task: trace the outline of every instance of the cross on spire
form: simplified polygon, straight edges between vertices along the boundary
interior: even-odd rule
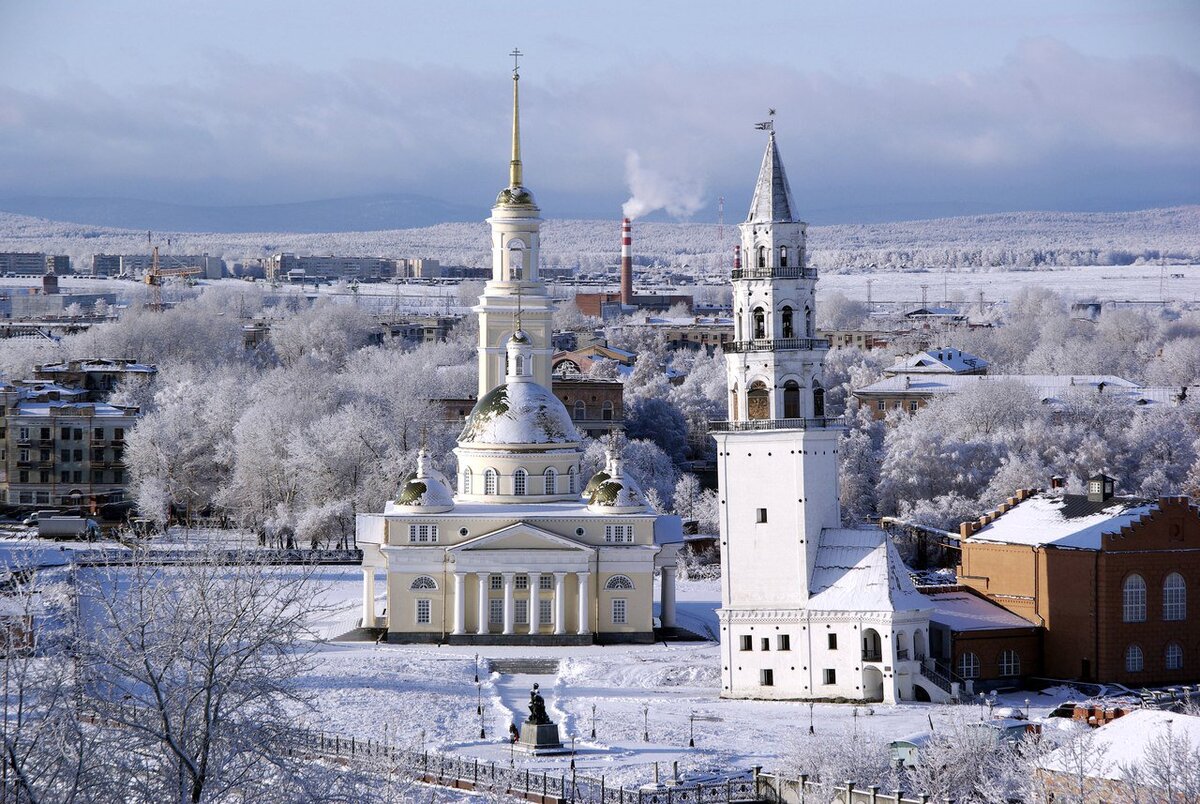
[[[519,59],[523,54],[518,48],[514,48],[514,49],[509,55],[513,57],[514,61],[513,73],[516,74],[519,70]]]

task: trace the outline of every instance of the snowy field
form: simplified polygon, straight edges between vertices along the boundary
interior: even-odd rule
[[[480,648],[481,683],[478,692],[474,680],[476,648],[384,645],[334,642],[317,647],[314,667],[300,682],[314,697],[314,710],[297,715],[305,724],[358,738],[389,741],[541,770],[564,770],[570,757],[527,758],[511,752],[506,737],[508,724],[524,720],[531,684],[539,682],[550,714],[565,741],[574,736],[578,771],[632,784],[653,778],[656,761],[664,775],[677,760],[681,770],[780,768],[800,741],[836,737],[856,730],[895,739],[966,715],[976,717],[977,707],[906,704],[893,707],[816,704],[810,709],[815,736],[809,736],[810,707],[807,703],[731,701],[719,699],[719,650],[714,642],[575,648],[490,647]],[[329,635],[358,617],[360,573],[357,568],[332,568],[322,574],[328,586],[324,599],[337,607],[320,628]],[[720,590],[716,581],[678,583],[679,604],[686,626],[714,629]],[[557,675],[503,675],[486,673],[488,658],[559,659]],[[1044,716],[1063,699],[1059,695],[1032,695],[1031,716]],[[1024,707],[1025,693],[1003,696],[1000,704]],[[692,714],[696,748],[687,748]],[[477,694],[484,705],[482,718],[477,712]],[[590,739],[594,706],[596,739]]]

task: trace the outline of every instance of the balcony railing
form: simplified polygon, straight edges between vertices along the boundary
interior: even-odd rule
[[[747,279],[765,279],[780,278],[785,279],[794,278],[817,279],[817,272],[816,268],[794,266],[796,267],[754,268],[735,269],[731,273],[732,280]]]
[[[763,338],[728,342],[721,346],[726,353],[737,353],[757,351],[814,350],[826,350],[830,348],[829,340],[820,338],[794,338],[772,339]]]
[[[869,650],[864,650],[862,653],[862,661],[867,662],[882,662],[882,655],[881,651]]]
[[[709,422],[709,432],[727,432],[769,430],[808,429],[818,429],[840,427],[845,426],[843,417],[821,417],[817,418],[769,419],[754,419],[739,421],[715,421]]]

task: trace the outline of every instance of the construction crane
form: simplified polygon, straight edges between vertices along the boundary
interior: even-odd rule
[[[159,261],[159,248],[155,245],[152,250],[152,257],[151,264],[144,274],[143,280],[151,290],[152,298],[149,308],[158,311],[162,310],[161,287],[165,281],[175,278],[184,278],[202,273],[200,268],[193,266],[161,267]]]

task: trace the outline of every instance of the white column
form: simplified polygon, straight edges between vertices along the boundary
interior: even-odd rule
[[[566,634],[566,607],[565,580],[567,573],[563,572],[555,572],[555,586],[554,599],[555,611],[554,634]]]
[[[514,577],[515,573],[506,571],[503,575],[504,605],[503,616],[503,634],[510,635],[514,633],[515,610],[514,599]]]
[[[661,604],[660,615],[661,623],[664,628],[674,627],[676,623],[675,567],[671,566],[661,568]]]
[[[579,620],[577,632],[580,635],[586,635],[590,633],[590,607],[589,609],[590,595],[589,572],[577,572],[579,590],[578,599],[578,610]]]
[[[478,612],[477,635],[487,635],[489,632],[489,573],[477,573],[478,581]]]
[[[455,608],[452,635],[462,635],[466,633],[466,627],[465,572],[454,572],[454,604]]]
[[[371,567],[362,567],[363,581],[362,618],[362,627],[367,628],[376,627],[375,606],[375,569]]]
[[[536,571],[528,572],[529,584],[529,634],[538,634],[540,630],[540,579],[541,573]]]

